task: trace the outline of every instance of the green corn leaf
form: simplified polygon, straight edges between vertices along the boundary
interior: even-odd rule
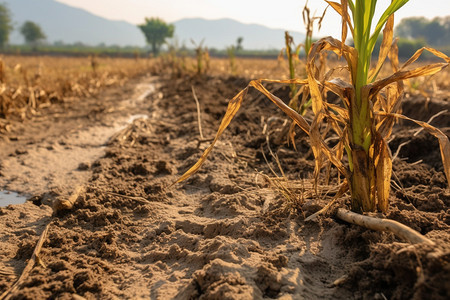
[[[383,27],[386,23],[389,17],[393,14],[399,9],[406,4],[409,0],[395,0],[391,2],[391,3],[380,18],[378,22],[374,32],[370,38],[370,41],[368,45],[368,49],[371,49],[371,53],[373,51],[376,41]]]
[[[353,15],[355,11],[355,6],[352,0],[348,0],[348,2],[350,9],[352,12]]]

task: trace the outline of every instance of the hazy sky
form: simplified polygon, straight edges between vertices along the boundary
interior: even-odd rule
[[[270,27],[305,32],[301,16],[301,12],[307,0],[174,0],[57,0],[57,1],[87,10],[97,15],[114,20],[124,20],[135,24],[142,23],[145,17],[159,17],[170,23],[183,18],[200,17],[207,19],[232,18],[241,22],[261,24]],[[413,16],[423,16],[429,18],[440,16],[450,15],[450,0],[410,0],[396,15],[396,25],[401,18]],[[340,20],[338,15],[329,7],[321,31],[316,35],[321,36],[331,35],[340,36]],[[320,15],[326,6],[325,2],[321,0],[309,0],[309,6],[312,12],[317,11],[316,15]],[[391,0],[378,0],[378,8],[386,8]]]

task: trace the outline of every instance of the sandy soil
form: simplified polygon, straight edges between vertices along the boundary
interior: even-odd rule
[[[0,208],[0,293],[7,291],[19,278],[32,254],[40,235],[48,224],[48,231],[37,262],[29,274],[19,281],[18,288],[5,296],[14,299],[298,299],[450,299],[450,192],[447,188],[437,142],[424,132],[411,136],[417,129],[405,123],[397,127],[390,145],[394,153],[404,141],[394,168],[397,187],[392,191],[390,212],[385,217],[397,220],[421,232],[438,244],[435,248],[422,245],[411,247],[391,234],[371,231],[335,220],[331,213],[314,222],[305,222],[303,218],[323,207],[335,191],[334,186],[322,186],[320,198],[311,193],[309,179],[314,167],[306,138],[299,133],[297,137],[297,152],[291,147],[272,143],[284,118],[265,98],[255,92],[250,93],[242,109],[200,172],[184,183],[166,188],[194,163],[209,143],[200,139],[196,108],[191,89],[195,88],[201,107],[203,133],[206,139],[213,137],[228,100],[248,83],[248,79],[210,77],[203,80],[185,77],[172,81],[161,79],[157,84],[150,78],[108,91],[98,99],[88,99],[51,106],[34,120],[13,124],[11,131],[2,135],[0,187],[29,195],[27,203]],[[273,152],[277,153],[286,176],[293,184],[296,197],[288,200],[267,184],[266,175],[272,176],[269,166],[278,169],[269,153],[267,138]],[[450,108],[449,99],[434,99],[427,107],[421,98],[409,97],[404,109],[406,115],[425,120],[440,110]],[[74,209],[53,214],[49,204],[59,199],[66,199],[81,186]],[[446,113],[432,122],[449,134],[450,114]],[[148,118],[138,118],[123,128],[130,116],[143,113]],[[269,85],[278,95],[287,96],[287,89]],[[143,99],[150,85],[158,86],[156,90]],[[343,198],[339,205],[347,206],[348,198]]]

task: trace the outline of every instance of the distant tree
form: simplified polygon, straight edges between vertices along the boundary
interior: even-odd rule
[[[416,51],[425,46],[426,46],[426,41],[423,39],[418,39],[406,38],[400,37],[397,42],[398,50],[398,56],[402,58],[410,58]],[[383,36],[379,36],[376,42],[375,47],[373,53],[372,52],[373,57],[378,57],[380,48],[382,41]]]
[[[395,29],[395,33],[400,37],[406,38],[410,39],[421,38],[424,36],[425,32],[425,28],[427,23],[427,19],[423,17],[412,17],[408,18],[405,18],[401,20],[398,24]]]
[[[53,45],[57,47],[61,47],[67,45],[63,42],[65,41],[59,40],[55,41],[54,41]]]
[[[0,3],[0,48],[3,48],[7,43],[9,39],[9,35],[13,28],[12,24],[10,11],[6,5]]]
[[[242,41],[243,43],[243,37],[238,37],[237,40],[236,51],[240,51],[243,50]]]
[[[158,18],[145,18],[145,23],[137,26],[141,29],[145,36],[148,44],[151,45],[152,52],[155,56],[159,54],[161,47],[165,42],[165,39],[168,38],[173,37],[174,30],[175,28],[173,24],[167,24],[162,20]]]
[[[428,45],[435,46],[444,46],[450,44],[450,17],[448,16],[443,18],[439,17],[429,20],[423,17],[413,17],[404,19],[396,26],[395,31],[396,35],[403,38],[410,39],[421,39],[425,41]]]
[[[430,45],[437,46],[449,45],[450,43],[450,33],[447,28],[447,31],[441,22],[441,18],[435,18],[429,22],[426,26],[426,35],[425,39]]]
[[[75,42],[71,45],[78,48],[83,48],[87,46],[83,43],[84,42],[79,41]]]
[[[425,41],[422,39],[408,39],[400,38],[397,43],[398,47],[398,53],[399,57],[408,58],[412,56],[415,52],[426,45]]]
[[[21,33],[24,37],[26,44],[30,45],[34,48],[37,46],[38,42],[45,39],[46,37],[41,28],[39,25],[31,21],[27,21],[21,26],[20,31]]]

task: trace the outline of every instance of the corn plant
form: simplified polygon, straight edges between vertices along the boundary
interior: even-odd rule
[[[96,55],[90,55],[89,58],[91,68],[93,76],[96,77],[97,77],[97,72],[99,64],[98,61],[98,56]]]
[[[236,47],[233,45],[230,46],[226,48],[226,49],[229,60],[230,70],[232,75],[234,75],[237,73],[236,60]]]
[[[315,16],[311,17],[310,13],[310,9],[308,7],[308,3],[307,1],[303,9],[302,14],[303,21],[305,25],[306,32],[304,44],[305,55],[306,59],[307,59],[312,46],[313,37],[314,23],[317,20],[318,30],[320,30],[322,22],[325,16],[327,8],[324,11],[321,17],[317,17]],[[305,114],[307,108],[311,106],[312,101],[311,99],[306,102],[304,100],[300,108],[300,114],[303,115]],[[325,65],[325,56],[322,56],[323,61],[322,62],[322,67],[326,66]]]
[[[326,117],[334,117],[337,123],[343,124],[344,130],[335,125],[337,133],[346,130],[342,134],[346,137],[342,143],[347,153],[349,163],[346,177],[349,183],[351,194],[353,210],[366,212],[378,210],[384,212],[388,209],[388,201],[392,168],[392,163],[386,140],[390,135],[396,118],[400,117],[400,106],[403,89],[402,80],[414,77],[433,74],[447,66],[449,59],[444,54],[432,49],[426,49],[447,61],[447,63],[434,64],[408,71],[404,69],[419,57],[424,49],[420,50],[399,70],[397,53],[392,53],[391,48],[393,37],[394,13],[409,1],[407,0],[394,0],[384,11],[373,31],[371,31],[377,0],[342,0],[341,3],[325,1],[342,16],[343,24],[341,42],[330,38],[322,40],[316,44],[311,51],[311,58],[308,63],[308,70],[309,84],[316,114],[320,115],[322,110]],[[324,82],[325,86],[329,84],[329,89],[338,94],[343,101],[344,111],[337,113],[326,112],[319,85],[314,75],[314,56],[324,50],[330,50],[344,56],[346,60],[351,80],[351,84],[336,81]],[[442,153],[446,174],[449,179],[449,159],[448,138],[441,132],[429,126],[418,122],[439,138],[443,149],[447,148],[446,153]],[[386,59],[391,51],[390,57],[395,73],[385,78],[377,80],[380,71]],[[371,68],[371,59],[377,39],[384,27],[383,38],[376,67]],[[344,44],[349,27],[355,46],[350,48]],[[385,88],[386,97],[379,92]]]
[[[170,68],[171,72],[171,76],[174,78],[178,78],[187,71],[186,60],[187,53],[184,46],[180,48],[179,44],[177,39],[173,39],[172,43],[168,43],[168,51],[166,55],[161,56],[162,64],[162,68]],[[198,66],[197,69],[198,71]]]
[[[308,3],[306,3],[302,12],[303,21],[305,25],[306,32],[304,44],[299,44],[295,46],[293,38],[288,31],[285,31],[285,48],[280,53],[279,58],[283,59],[283,52],[285,52],[288,61],[289,69],[289,78],[293,80],[298,77],[296,73],[297,67],[300,61],[300,50],[303,48],[305,52],[305,57],[307,58],[312,45],[313,31],[315,20],[317,23],[320,31],[321,24],[326,12],[326,8],[321,17],[311,16],[310,11],[308,7]],[[307,87],[304,87],[299,89],[295,83],[288,84],[290,89],[289,98],[289,107],[299,112],[302,116],[306,114],[308,108],[310,108],[312,101],[309,96],[309,91]],[[293,123],[286,123],[286,125],[282,128],[279,136],[275,137],[274,142],[276,144],[282,144],[286,136],[289,143],[290,138],[295,146],[295,144],[293,140],[295,135],[294,130],[295,127]],[[306,76],[306,66],[300,76]],[[322,56],[323,60],[323,67],[325,67],[325,56]],[[301,100],[299,98],[301,94]]]
[[[299,57],[301,48],[304,48],[306,58],[307,58],[312,45],[314,24],[317,20],[318,29],[320,30],[322,21],[326,12],[326,8],[321,17],[311,16],[309,7],[307,2],[303,8],[302,15],[303,21],[305,25],[306,32],[304,44],[300,44],[295,47],[293,38],[286,30],[285,35],[285,44],[286,46],[285,51],[289,66],[289,77],[291,80],[298,78],[296,72],[297,65],[299,62]],[[299,110],[301,115],[305,114],[307,108],[311,107],[311,100],[307,101],[308,95],[308,89],[303,89],[303,97],[301,106],[299,103],[297,94],[298,90],[296,84],[293,83],[289,85],[290,89],[290,99],[289,106],[295,110]]]
[[[335,166],[344,177],[337,195],[341,195],[350,190],[352,210],[362,212],[387,211],[392,169],[392,159],[387,143],[395,123],[399,118],[413,121],[438,138],[445,172],[450,188],[450,143],[447,136],[439,130],[424,122],[413,120],[400,114],[403,85],[403,80],[420,76],[431,75],[436,73],[449,65],[450,58],[436,50],[425,47],[420,49],[400,67],[398,60],[398,50],[393,39],[394,13],[409,0],[393,0],[383,13],[371,32],[377,0],[343,0],[339,3],[325,0],[329,5],[341,15],[343,21],[341,41],[330,37],[324,38],[313,44],[308,56],[307,71],[308,79],[274,80],[259,79],[251,81],[247,87],[230,100],[227,110],[212,144],[207,148],[197,163],[178,179],[177,183],[187,178],[197,171],[203,163],[219,138],[239,109],[244,98],[250,87],[254,87],[266,96],[295,122],[308,135],[315,158],[314,178],[317,185],[320,169],[330,163]],[[263,86],[263,82],[304,85],[309,88],[314,116],[312,122],[308,123],[301,114],[292,109]],[[324,51],[331,51],[344,57],[351,82],[338,78],[330,79],[330,72],[322,75],[316,60]],[[410,67],[425,50],[446,61],[414,68]],[[383,37],[377,63],[372,67],[371,58],[375,43],[383,29]],[[379,74],[388,56],[394,71],[391,75],[378,80]],[[329,91],[337,95],[341,100],[341,104],[328,103],[325,94]],[[326,143],[331,134],[338,135],[338,143],[332,147]],[[356,47],[347,46],[345,42],[349,28]]]
[[[299,53],[302,45],[298,45],[296,48],[294,44],[293,38],[289,33],[288,31],[285,31],[285,47],[286,45],[285,51],[289,66],[289,78],[291,79],[295,79],[296,77],[296,66],[298,62],[299,58]],[[289,96],[292,102],[297,92],[297,88],[295,84],[294,83],[289,85],[290,89],[290,93]],[[290,104],[291,107],[295,109],[295,107],[292,107],[292,104]]]
[[[195,47],[196,57],[196,62],[197,62],[196,66],[197,74],[200,75],[206,72],[209,67],[210,57],[209,58],[209,53],[207,47],[203,47],[203,44],[204,40],[203,40],[198,44],[194,42],[196,41],[191,40]]]

